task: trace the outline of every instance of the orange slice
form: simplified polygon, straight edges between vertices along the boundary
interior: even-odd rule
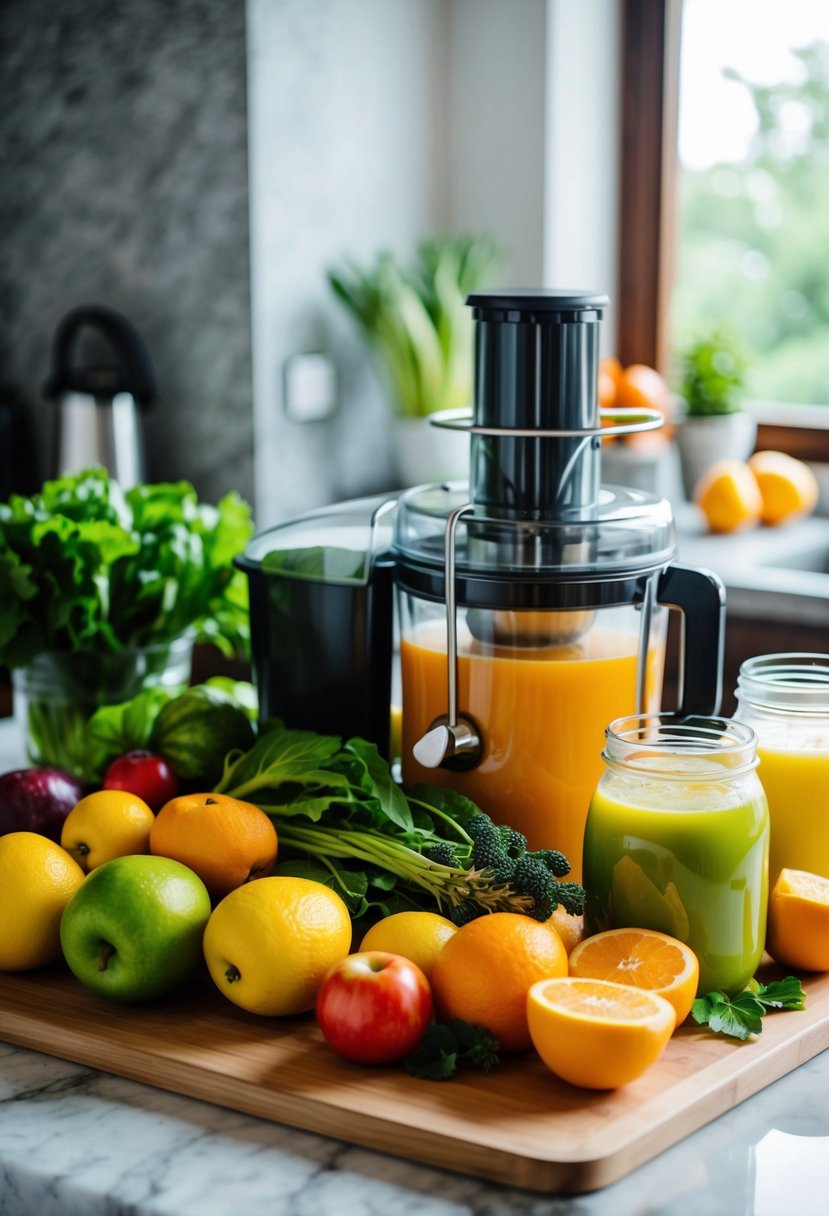
[[[779,875],[769,899],[766,949],[777,962],[799,969],[822,971],[829,971],[829,879],[809,872],[784,868]]]
[[[668,1001],[674,1008],[677,1026],[686,1019],[695,997],[699,980],[699,966],[697,956],[687,945],[661,932],[645,929],[613,929],[590,937],[577,946],[570,955],[569,972],[571,976],[605,980],[656,993]]]
[[[594,1089],[613,1089],[633,1081],[657,1061],[675,1028],[675,1013],[672,1005],[662,997],[650,992],[602,980],[569,977],[539,981],[530,988],[527,1000],[527,1018],[532,1042],[545,1064],[558,1076],[576,1086]]]

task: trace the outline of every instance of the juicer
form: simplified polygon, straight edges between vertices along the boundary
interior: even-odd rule
[[[405,783],[441,783],[468,795],[494,818],[525,832],[532,848],[561,848],[579,874],[583,830],[590,796],[600,774],[604,728],[615,717],[660,709],[668,609],[680,611],[683,623],[679,714],[715,714],[720,706],[725,592],[716,575],[677,564],[673,515],[668,501],[639,491],[601,484],[601,438],[656,428],[664,421],[656,410],[599,411],[597,396],[599,328],[607,296],[577,291],[510,290],[475,293],[468,298],[475,324],[475,393],[472,413],[449,411],[433,417],[434,424],[469,435],[470,481],[419,487],[314,512],[257,536],[239,563],[250,574],[253,656],[264,716],[281,716],[289,725],[371,738],[388,754],[392,654],[399,642],[402,695],[402,766]]]

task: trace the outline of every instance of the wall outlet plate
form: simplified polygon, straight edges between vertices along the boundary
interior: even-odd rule
[[[295,422],[310,422],[326,420],[334,413],[337,405],[337,380],[335,364],[327,355],[317,352],[296,354],[289,357],[283,365],[284,385],[284,407],[286,415]]]

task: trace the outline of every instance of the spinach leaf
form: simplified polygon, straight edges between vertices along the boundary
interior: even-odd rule
[[[235,493],[225,496],[216,507],[200,503],[192,486],[185,482],[140,485],[125,494],[104,469],[92,469],[46,482],[31,499],[16,495],[0,505],[0,664],[12,667],[24,666],[45,649],[108,651],[137,648],[174,639],[188,630],[221,646],[228,653],[246,653],[249,641],[246,578],[232,564],[253,532],[249,508]]]

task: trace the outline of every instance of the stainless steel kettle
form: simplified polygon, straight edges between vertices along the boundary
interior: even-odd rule
[[[57,416],[54,423],[50,475],[72,474],[94,465],[103,466],[126,489],[145,479],[143,441],[139,413],[150,405],[157,395],[155,377],[146,348],[134,327],[119,313],[99,305],[85,305],[70,311],[59,324],[53,343],[51,373],[43,392],[56,403]],[[78,361],[82,331],[96,338],[95,360],[85,364]]]

